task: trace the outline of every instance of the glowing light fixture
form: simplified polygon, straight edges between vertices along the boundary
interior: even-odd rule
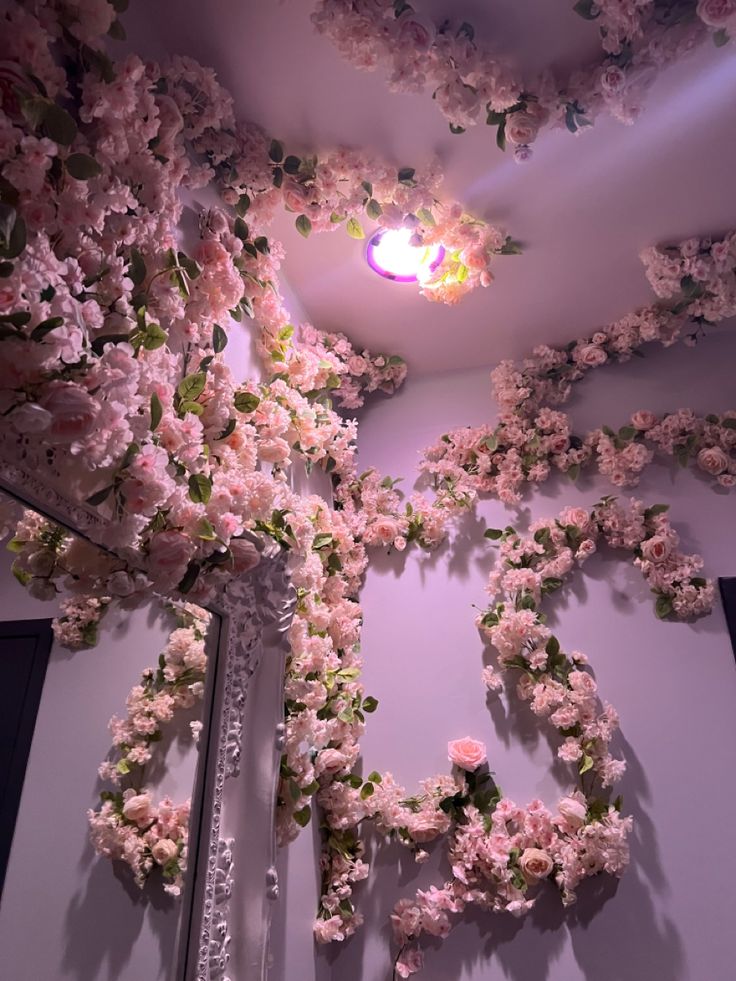
[[[422,282],[429,278],[442,261],[445,251],[441,245],[417,246],[411,244],[412,231],[406,228],[379,231],[373,235],[368,244],[366,256],[370,267],[382,277],[403,283]]]

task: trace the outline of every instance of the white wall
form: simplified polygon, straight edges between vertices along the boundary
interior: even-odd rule
[[[34,733],[0,909],[0,976],[13,981],[167,981],[175,977],[181,903],[165,895],[159,884],[139,891],[128,869],[96,856],[88,840],[86,809],[98,803],[97,767],[111,748],[107,723],[112,714],[124,715],[126,695],[146,667],[154,667],[174,621],[154,602],[128,613],[113,611],[102,622],[99,643],[94,649],[72,653],[53,644]],[[160,792],[181,801],[191,794],[197,752],[187,734],[190,715],[173,724],[161,745],[166,767],[159,780]],[[0,620],[53,617],[55,604],[33,600],[10,574],[11,554],[0,552]]]
[[[726,981],[733,977],[732,916],[736,903],[736,857],[729,832],[735,802],[731,776],[736,762],[736,671],[720,605],[706,618],[693,624],[663,623],[654,619],[651,596],[634,566],[610,554],[593,557],[550,611],[564,647],[588,653],[603,696],[621,711],[622,736],[616,743],[630,767],[622,785],[625,806],[635,817],[631,867],[618,886],[604,880],[581,888],[578,906],[565,913],[552,889],[526,921],[480,913],[468,915],[443,944],[428,941],[422,981],[584,981]],[[362,740],[364,771],[388,769],[411,789],[423,777],[448,770],[446,742],[466,734],[487,741],[491,768],[505,793],[524,804],[537,795],[554,804],[561,784],[551,770],[553,755],[544,729],[523,706],[486,699],[480,680],[483,647],[474,625],[474,604],[485,605],[484,585],[495,553],[481,535],[484,528],[556,514],[567,503],[592,504],[612,487],[596,476],[585,476],[577,486],[556,477],[526,499],[519,518],[492,500],[460,521],[450,545],[431,557],[417,552],[374,555],[361,598],[365,619],[362,647],[366,690],[381,702]],[[649,349],[645,360],[598,370],[580,385],[570,407],[577,432],[605,423],[618,427],[637,407],[661,411],[688,406],[705,413],[735,406],[736,330],[723,327],[696,348]],[[411,381],[394,399],[372,401],[359,430],[360,465],[406,478],[403,487],[412,489],[419,451],[449,428],[488,421],[495,415],[487,369]],[[415,866],[404,850],[384,846],[375,853],[372,877],[356,898],[367,924],[354,939],[327,954],[315,954],[336,981],[384,981],[390,976],[388,915],[396,900],[445,877],[439,844],[426,867]],[[654,465],[628,495],[671,504],[671,516],[686,549],[703,553],[708,575],[736,575],[736,498],[712,489],[704,480],[666,465]],[[294,921],[287,943],[301,943],[302,921]]]

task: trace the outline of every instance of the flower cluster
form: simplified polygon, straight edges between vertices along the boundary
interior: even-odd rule
[[[171,721],[177,711],[192,707],[202,695],[206,664],[205,635],[211,615],[191,604],[173,604],[178,623],[159,658],[158,668],[146,670],[127,698],[125,719],[113,717],[110,722],[114,748],[112,757],[100,765],[100,778],[117,786],[115,791],[102,791],[100,809],[88,811],[91,839],[96,851],[106,857],[125,861],[133,871],[137,885],[142,888],[154,868],[160,867],[167,892],[178,896],[186,870],[190,802],[176,805],[167,797],[155,806],[150,791],[145,786],[145,765],[151,761],[153,745],[161,739],[163,724]]]
[[[668,346],[680,339],[693,344],[704,328],[736,314],[736,237],[732,232],[719,240],[693,238],[676,247],[647,250],[643,255],[649,278],[663,302],[646,307],[559,349],[539,345],[520,365],[504,361],[492,373],[494,394],[500,409],[498,424],[450,431],[425,451],[421,468],[436,481],[438,505],[451,509],[471,507],[478,494],[492,494],[509,504],[518,503],[524,483],[541,483],[556,469],[576,480],[582,467],[594,462],[615,486],[632,486],[657,452],[674,458],[683,466],[692,465],[726,489],[736,484],[736,411],[699,417],[686,408],[659,417],[647,410],[636,411],[617,431],[606,425],[580,437],[574,433],[569,415],[552,407],[567,402],[573,385],[590,370],[609,363],[624,362],[641,353],[642,345],[655,341]]]
[[[707,34],[706,26],[715,31],[716,44],[725,43],[734,24],[734,0],[702,0],[668,4],[653,0],[611,0],[599,3],[583,0],[574,9],[585,18],[599,21],[604,52],[603,58],[560,79],[547,70],[533,82],[524,81],[509,57],[495,54],[477,40],[474,28],[468,22],[436,24],[404,0],[319,0],[312,20],[319,33],[328,38],[346,60],[361,70],[387,69],[389,89],[402,92],[422,92],[429,88],[436,106],[448,122],[452,133],[460,133],[481,121],[496,128],[496,143],[502,150],[511,143],[516,161],[523,162],[532,156],[531,146],[546,125],[564,126],[573,134],[590,125],[604,111],[625,123],[632,123],[640,112],[644,94],[659,71],[691,50]]]

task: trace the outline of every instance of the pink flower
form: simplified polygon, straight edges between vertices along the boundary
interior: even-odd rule
[[[736,18],[736,0],[699,0],[697,8],[697,14],[703,22],[709,26],[717,28],[722,28],[730,21]]]
[[[619,95],[625,87],[626,78],[625,74],[621,68],[615,65],[609,65],[602,70],[600,77],[601,88],[606,95]]]
[[[585,803],[576,797],[570,796],[561,799],[558,804],[558,812],[565,820],[567,824],[574,829],[578,829],[584,825],[587,813],[587,809]]]
[[[71,442],[81,439],[90,434],[92,430],[99,411],[99,404],[83,389],[72,382],[52,381],[47,387],[40,404],[50,415],[51,419],[48,432],[60,442]]]
[[[507,137],[512,143],[525,146],[533,142],[536,138],[538,134],[541,121],[525,111],[518,111],[507,115],[505,131]]]
[[[728,458],[724,451],[718,447],[710,447],[701,449],[698,454],[697,459],[698,466],[706,472],[714,476],[723,473],[728,467]]]
[[[482,742],[466,737],[448,742],[448,757],[451,762],[466,771],[473,772],[485,762],[487,758],[486,745]]]
[[[129,797],[125,802],[122,809],[124,817],[129,821],[136,823],[139,827],[143,827],[150,823],[153,817],[152,803],[148,794],[137,794]]]
[[[245,539],[238,538],[234,538],[229,541],[229,546],[233,561],[233,571],[238,575],[242,575],[254,568],[260,563],[260,553],[253,543]]]
[[[403,951],[396,962],[395,968],[396,972],[401,978],[405,979],[421,970],[423,965],[423,956],[420,950],[416,948],[410,948]]]
[[[345,935],[343,929],[343,925],[341,917],[335,915],[327,919],[320,919],[315,921],[313,929],[316,941],[320,943],[328,943],[335,940],[343,940]]]
[[[641,546],[642,555],[647,560],[654,563],[659,563],[663,562],[668,558],[672,551],[672,546],[670,540],[661,535],[655,535],[644,541]]]
[[[553,861],[546,851],[536,848],[526,848],[519,858],[519,864],[525,877],[529,880],[539,880],[547,877],[553,869],[554,865]]]
[[[189,538],[183,534],[172,530],[157,532],[151,539],[149,546],[149,569],[153,578],[157,580],[178,581],[183,575],[194,548],[193,544]]]
[[[657,418],[655,414],[647,410],[641,410],[634,413],[631,418],[631,423],[637,430],[646,431],[652,428],[657,423]]]
[[[587,367],[594,367],[599,366],[607,361],[607,354],[603,349],[594,344],[586,344],[576,352],[576,360]]]
[[[178,856],[178,847],[175,842],[168,838],[162,838],[154,844],[151,850],[153,858],[157,864],[163,866],[174,859]]]

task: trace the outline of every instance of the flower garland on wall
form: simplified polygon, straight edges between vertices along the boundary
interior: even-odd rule
[[[177,806],[168,796],[155,805],[151,790],[146,787],[145,768],[152,758],[152,748],[162,737],[162,725],[171,721],[177,712],[190,708],[203,696],[206,665],[205,638],[211,615],[191,603],[170,604],[178,622],[160,656],[157,669],[148,668],[126,699],[127,718],[112,717],[110,724],[115,749],[111,757],[100,766],[99,776],[115,785],[115,791],[103,790],[99,809],[88,811],[92,842],[98,854],[127,863],[133,872],[136,884],[142,889],[154,869],[160,869],[166,893],[179,896],[187,866],[190,799]],[[192,722],[192,733],[197,739],[202,723]]]
[[[363,234],[362,213],[386,227],[409,223],[423,240],[450,242],[448,266],[426,289],[431,298],[452,302],[469,289],[488,282],[491,255],[518,251],[515,243],[434,195],[437,174],[393,169],[347,150],[317,158],[296,155],[233,116],[232,102],[210,71],[183,57],[148,66],[132,55],[116,65],[104,53],[101,35],[116,23],[112,5],[96,0],[82,23],[76,3],[48,0],[35,14],[15,5],[5,17],[4,56],[14,62],[2,84],[0,196],[0,332],[5,354],[0,371],[2,410],[18,435],[46,447],[71,488],[110,516],[111,546],[143,562],[147,585],[202,602],[229,577],[253,569],[259,555],[248,535],[267,534],[298,557],[293,579],[298,593],[285,686],[287,720],[278,816],[281,841],[289,840],[309,821],[316,794],[327,829],[323,859],[324,893],[316,932],[323,939],[343,939],[360,921],[349,899],[353,883],[367,874],[357,830],[364,803],[392,796],[389,776],[354,774],[365,717],[378,706],[360,684],[358,593],[369,546],[437,546],[459,504],[471,505],[471,494],[442,493],[434,503],[418,494],[403,505],[391,479],[354,469],[356,424],[337,415],[332,400],[354,409],[371,390],[395,391],[407,371],[401,359],[354,350],[345,336],[291,326],[277,289],[282,249],[264,234],[277,203],[291,209],[301,234],[344,226],[355,238]],[[184,817],[167,801],[158,812],[141,782],[107,799],[90,817],[98,845],[129,862],[139,880],[160,863],[175,887],[185,857]],[[636,514],[640,535],[623,536],[657,594],[659,615],[685,616],[708,609],[713,587],[696,575],[699,559],[681,556],[664,516]],[[481,810],[477,798],[480,776],[429,780],[415,799],[396,789],[401,825],[392,824],[388,803],[377,820],[413,846],[435,831],[460,836],[458,814],[471,804],[490,817],[494,790]],[[144,726],[158,725],[147,710],[179,697],[168,689],[166,654],[161,683],[154,672],[129,703],[130,719],[113,727],[120,756],[107,778],[151,751]],[[77,574],[51,526],[16,534],[29,584]],[[267,382],[237,381],[222,357],[233,321],[254,320]],[[178,235],[180,191],[212,182],[227,205],[201,213],[197,243],[185,248]],[[335,509],[318,497],[293,494],[286,478],[290,457],[325,468],[335,483]],[[683,324],[725,284],[734,280],[730,243],[711,284],[691,288],[683,310],[667,314]],[[97,603],[117,595],[108,585],[120,572],[137,589],[136,573],[117,567],[89,580]],[[85,637],[80,602],[65,613],[69,641]],[[717,419],[725,441],[697,448],[724,451],[732,426]],[[606,756],[583,749],[601,780]],[[517,447],[486,448],[499,466]],[[564,384],[576,380],[586,358],[573,359]],[[473,489],[507,498],[498,486],[478,481]],[[613,542],[616,529],[601,518],[600,533]],[[593,823],[608,828],[619,820],[601,813]],[[188,700],[199,681],[186,681],[180,696]],[[550,855],[557,873],[573,867]],[[423,830],[402,811],[427,818]],[[574,674],[562,656],[558,673]],[[619,846],[629,826],[620,818]]]
[[[599,25],[604,52],[603,60],[558,79],[548,70],[532,83],[524,82],[508,57],[496,55],[476,39],[476,32],[469,22],[458,24],[445,19],[438,25],[405,0],[320,0],[311,19],[319,33],[331,40],[343,58],[362,71],[386,68],[391,91],[421,93],[430,88],[435,105],[448,122],[452,133],[458,134],[481,121],[496,129],[496,143],[501,150],[513,145],[515,160],[525,163],[532,155],[532,145],[546,125],[563,126],[574,135],[592,124],[597,116],[606,111],[624,123],[633,123],[640,113],[644,94],[658,72],[693,49],[711,31],[716,45],[725,44],[736,29],[736,6],[732,0],[683,0],[673,3],[660,0],[627,3],[583,0],[574,6],[574,11]]]

